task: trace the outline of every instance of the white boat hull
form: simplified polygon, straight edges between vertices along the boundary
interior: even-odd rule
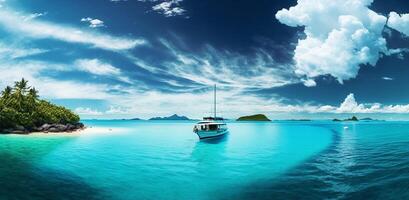
[[[197,131],[196,133],[199,137],[201,139],[212,138],[221,136],[226,134],[227,132],[228,134],[228,130],[216,130],[214,131]]]

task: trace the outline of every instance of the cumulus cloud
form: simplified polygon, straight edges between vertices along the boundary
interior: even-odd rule
[[[294,56],[296,74],[301,77],[305,77],[309,80],[322,75],[330,75],[334,77],[341,83],[346,80],[356,77],[361,65],[375,65],[382,54],[387,54],[386,40],[383,38],[382,33],[387,20],[384,16],[378,14],[368,8],[372,4],[373,0],[335,0],[331,1],[321,0],[298,0],[297,5],[288,9],[282,9],[276,13],[276,18],[282,23],[294,27],[304,27],[305,38],[299,39]],[[306,85],[312,85],[310,80]]]
[[[121,37],[116,37],[106,34],[91,32],[72,27],[34,19],[28,21],[24,20],[27,16],[3,9],[0,12],[0,24],[7,30],[33,38],[40,38],[38,39],[49,38],[69,42],[90,45],[94,47],[115,51],[131,49],[137,46],[145,44],[147,42],[142,39],[133,39]]]
[[[87,22],[89,25],[89,27],[94,28],[103,27],[105,26],[103,21],[98,19],[95,19],[88,17],[84,18],[83,19],[82,17],[81,22]]]
[[[388,26],[406,35],[407,36],[409,36],[409,14],[401,14],[401,15],[395,12],[391,12],[389,15],[388,22]]]
[[[307,80],[303,80],[304,85],[308,87],[315,87],[317,85],[315,81],[312,79],[305,79]]]
[[[165,1],[158,4],[152,7],[153,10],[158,12],[161,13],[167,17],[170,17],[184,14],[185,12],[185,10],[179,6],[180,2],[182,2],[182,0],[172,0],[168,1]]]
[[[360,112],[363,110],[364,110],[364,105],[360,104],[357,103],[355,99],[354,94],[349,94],[344,101],[345,102],[342,102],[340,106],[336,111],[339,112],[353,113]]]
[[[355,98],[354,94],[350,93],[340,105],[339,107],[332,106],[328,105],[319,107],[318,108],[316,112],[318,113],[322,112],[329,113],[401,113],[399,114],[405,113],[409,113],[409,104],[405,105],[383,105],[379,103],[375,103],[363,104],[357,102]]]
[[[180,4],[184,1],[182,0],[137,0],[135,1],[144,2],[148,2],[152,4],[153,4],[152,9],[154,11],[158,13],[162,14],[167,17],[171,17],[175,16],[184,15],[186,12],[186,10],[182,8]],[[127,1],[129,0],[109,0],[112,2],[118,2]]]

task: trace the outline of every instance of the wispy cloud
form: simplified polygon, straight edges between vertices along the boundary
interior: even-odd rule
[[[106,34],[88,31],[66,25],[62,25],[36,19],[26,20],[27,15],[23,15],[13,11],[2,9],[0,12],[0,25],[1,25],[8,30],[26,36],[33,38],[40,38],[38,39],[47,38],[68,42],[84,44],[99,48],[116,51],[131,49],[137,46],[145,44],[147,42],[142,39],[133,39],[122,37],[117,37]]]
[[[75,112],[80,115],[95,116],[99,116],[103,114],[103,113],[97,110],[94,110],[90,108],[79,107],[74,110],[74,112]]]
[[[35,85],[40,91],[40,95],[46,98],[81,98],[85,99],[89,98],[94,99],[99,99],[110,98],[106,91],[106,88],[110,88],[105,84],[95,84],[83,82],[58,80],[45,76],[41,73],[51,68],[56,68],[59,66],[51,65],[49,63],[29,61],[30,62],[22,62],[18,61],[16,62],[3,62],[0,66],[0,78],[1,76],[0,85],[1,88],[14,83],[14,81],[18,80],[22,78],[29,80],[31,85]]]
[[[78,70],[84,71],[95,75],[112,77],[113,78],[128,83],[132,83],[132,81],[126,76],[122,73],[121,69],[115,67],[110,64],[97,59],[78,59],[74,63]]]
[[[256,49],[253,55],[245,55],[225,50],[218,50],[207,44],[201,52],[193,53],[187,50],[183,50],[167,40],[161,38],[160,42],[165,48],[172,59],[166,60],[159,64],[152,64],[131,56],[135,64],[155,74],[166,74],[190,81],[198,85],[198,87],[211,85],[216,83],[220,86],[226,87],[245,88],[272,88],[300,82],[299,78],[296,78],[290,65],[282,64],[277,63],[268,53],[261,49]]]
[[[48,52],[48,50],[36,48],[23,48],[13,45],[7,44],[9,45],[3,44],[5,43],[0,43],[0,58],[3,59],[9,59],[24,58],[24,57],[36,55]]]
[[[29,21],[36,18],[46,15],[48,13],[33,13],[31,14],[30,14],[24,17],[25,22],[26,21]]]
[[[107,63],[103,63],[103,62],[97,59],[80,59],[75,62],[75,63],[79,70],[85,71],[93,74],[100,75],[112,75],[114,76],[119,75],[121,74],[121,70]]]

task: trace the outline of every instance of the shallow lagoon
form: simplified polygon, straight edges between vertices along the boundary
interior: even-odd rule
[[[26,136],[6,135],[0,136],[0,175],[5,178],[0,179],[0,197],[11,197],[36,199],[74,198],[101,199],[235,199],[316,198],[336,198],[359,197],[364,194],[377,198],[388,194],[375,189],[383,185],[391,191],[400,191],[398,198],[408,195],[409,154],[409,123],[401,122],[381,122],[337,123],[324,121],[306,122],[229,123],[230,134],[215,140],[200,141],[192,131],[193,121],[100,121],[90,120],[83,122],[99,133],[66,136],[44,135]],[[395,183],[401,187],[392,187]]]

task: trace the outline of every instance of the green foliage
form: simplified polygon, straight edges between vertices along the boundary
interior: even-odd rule
[[[15,83],[14,87],[7,86],[1,93],[0,100],[0,130],[10,128],[14,128],[17,126],[22,126],[29,130],[47,123],[49,124],[56,123],[65,124],[70,123],[72,124],[79,123],[80,117],[64,107],[58,106],[44,100],[39,99],[38,91],[33,87],[28,86],[28,82],[23,78],[22,80]]]
[[[245,116],[238,118],[237,121],[272,121],[265,116],[266,115],[260,114],[256,114],[258,115]]]

